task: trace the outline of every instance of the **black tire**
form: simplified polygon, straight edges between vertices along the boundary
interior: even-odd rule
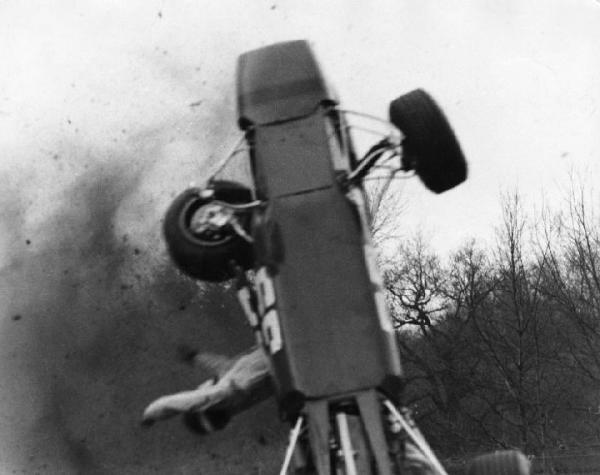
[[[405,137],[403,141],[404,162],[417,173],[427,188],[436,193],[440,193],[455,187],[467,178],[467,168],[466,161],[456,137],[444,113],[428,93],[421,89],[417,89],[402,96],[391,102],[389,110],[391,122],[402,131]]]
[[[223,181],[216,181],[210,185],[215,194],[209,198],[203,196],[203,190],[196,188],[189,189],[180,194],[173,202],[167,211],[163,225],[163,231],[168,251],[170,256],[179,269],[187,275],[197,279],[214,282],[221,282],[234,277],[234,272],[231,261],[245,269],[251,268],[253,260],[252,245],[232,230],[219,235],[209,236],[194,234],[190,228],[190,221],[195,211],[216,199],[222,201],[233,204],[248,203],[252,198],[250,190],[235,182]],[[244,228],[248,225],[250,218],[249,214],[239,218]]]
[[[520,452],[516,450],[507,450],[479,456],[472,460],[467,467],[466,475],[530,475],[530,464],[527,458]]]

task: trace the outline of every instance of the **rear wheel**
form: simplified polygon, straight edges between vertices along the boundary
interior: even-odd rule
[[[420,88],[399,97],[390,104],[389,112],[391,122],[404,133],[403,148],[403,161],[406,168],[414,170],[429,189],[437,193],[443,192],[456,186],[466,179],[467,173],[466,161],[456,137],[444,113],[428,93]]]
[[[521,452],[514,450],[507,450],[484,455],[477,457],[468,464],[466,475],[530,475],[530,464],[527,458]]]
[[[163,231],[169,255],[180,270],[194,278],[207,281],[220,282],[234,277],[233,262],[245,269],[251,268],[253,259],[252,246],[229,225],[217,226],[203,225],[212,217],[225,211],[217,201],[233,204],[243,204],[251,201],[251,191],[238,183],[227,181],[214,181],[209,189],[192,188],[185,191],[176,198],[167,211],[163,225]],[[242,226],[247,228],[251,215],[238,213],[235,217]]]

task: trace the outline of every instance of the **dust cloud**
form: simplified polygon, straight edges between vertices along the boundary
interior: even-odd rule
[[[10,259],[0,272],[4,306],[1,324],[2,457],[0,464],[4,473],[185,473],[201,468],[203,473],[253,473],[249,470],[277,457],[281,429],[275,418],[276,408],[268,404],[237,420],[221,434],[203,439],[191,435],[173,421],[144,430],[138,424],[143,406],[158,395],[194,386],[209,375],[177,362],[176,349],[181,344],[230,355],[251,345],[251,336],[231,292],[221,287],[202,287],[178,274],[167,260],[160,241],[159,219],[147,231],[147,242],[136,242],[135,229],[118,222],[122,206],[140,192],[144,178],[144,163],[133,165],[124,158],[95,166],[90,160],[85,171],[64,191],[64,201],[54,205],[52,214],[34,226],[25,226],[27,199],[15,189],[10,203],[3,212],[3,223],[12,243]],[[145,208],[138,203],[135,207],[142,216]],[[276,456],[260,457],[273,449]]]
[[[224,46],[215,26],[200,31],[202,9],[188,5],[175,12],[156,2],[134,2],[113,11],[108,3],[90,1],[26,6],[8,2],[1,7],[3,22],[10,20],[11,36],[1,56],[13,69],[0,80],[0,176],[2,205],[0,212],[0,473],[87,474],[167,473],[240,474],[274,472],[284,450],[285,431],[272,400],[235,419],[223,432],[204,438],[188,433],[177,419],[143,429],[139,421],[145,405],[157,396],[198,385],[208,374],[177,361],[179,344],[231,356],[254,343],[231,291],[219,286],[202,287],[177,273],[167,258],[160,230],[162,217],[171,199],[192,181],[203,182],[214,164],[236,140],[233,74],[237,54],[245,48],[234,41]]]

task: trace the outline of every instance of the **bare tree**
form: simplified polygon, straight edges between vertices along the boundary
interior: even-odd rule
[[[375,245],[380,248],[400,238],[397,230],[400,228],[399,223],[399,219],[405,208],[407,202],[398,181],[387,175],[376,174],[365,184],[365,188],[367,199],[368,211],[371,218],[370,226]]]
[[[417,235],[403,242],[398,246],[393,267],[386,269],[384,276],[394,323],[397,328],[410,324],[418,325],[425,333],[432,325],[432,320],[447,306],[442,289],[443,285],[442,269],[438,256],[428,247],[421,234]]]
[[[544,211],[539,228],[538,254],[545,256],[547,262],[542,288],[546,299],[550,301],[554,312],[558,317],[557,326],[561,329],[556,339],[562,350],[558,355],[558,361],[562,368],[563,378],[572,381],[573,389],[557,411],[553,419],[563,434],[564,444],[578,444],[585,440],[597,441],[600,437],[598,428],[600,401],[597,395],[600,388],[600,297],[600,225],[594,204],[597,199],[592,187],[585,185],[582,179],[571,176],[569,187],[566,197],[566,205],[560,212]]]
[[[386,281],[393,315],[396,325],[400,329],[399,340],[407,372],[407,400],[417,411],[417,416],[438,446],[453,453],[481,443],[481,430],[472,430],[473,422],[465,415],[472,415],[469,402],[478,391],[477,386],[483,384],[477,376],[485,362],[482,353],[473,350],[473,331],[472,320],[493,289],[493,280],[488,277],[488,264],[483,252],[477,249],[473,241],[468,243],[452,256],[448,265],[444,266],[424,241],[422,236],[418,235],[399,247],[396,266],[386,271]],[[447,434],[453,434],[452,438],[448,439]]]

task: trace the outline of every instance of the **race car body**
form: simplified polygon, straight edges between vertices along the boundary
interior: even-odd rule
[[[320,398],[400,381],[401,371],[397,348],[382,296],[381,280],[377,273],[369,235],[363,190],[358,185],[349,189],[342,186],[339,177],[354,166],[350,137],[338,112],[332,107],[336,102],[335,96],[327,86],[309,45],[302,40],[265,47],[242,55],[238,65],[238,88],[239,122],[246,132],[252,147],[251,160],[258,196],[266,205],[256,213],[253,228],[261,316],[281,401],[292,395],[303,398]]]

